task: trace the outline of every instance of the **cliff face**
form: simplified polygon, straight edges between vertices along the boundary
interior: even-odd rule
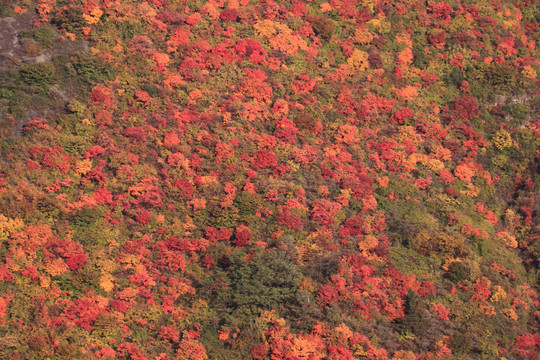
[[[538,309],[540,118],[538,35],[538,6],[532,1],[306,1],[195,1],[4,0],[0,13],[0,358],[13,359],[360,359],[536,359],[540,338],[537,331]]]

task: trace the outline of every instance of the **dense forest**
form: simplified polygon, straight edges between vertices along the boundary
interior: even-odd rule
[[[540,3],[529,0],[0,0],[0,359],[267,360],[333,360],[536,359],[540,350],[540,191]]]

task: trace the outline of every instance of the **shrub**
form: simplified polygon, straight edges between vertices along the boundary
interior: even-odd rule
[[[461,262],[456,261],[451,264],[447,273],[447,276],[449,280],[455,283],[458,283],[459,281],[466,280],[470,279],[470,271],[469,267]]]
[[[494,135],[493,140],[492,140],[495,147],[500,150],[504,150],[505,149],[513,146],[512,138],[510,134],[505,130],[501,129]]]
[[[515,118],[520,120],[524,120],[527,116],[528,112],[528,107],[525,105],[518,103],[510,105],[504,106],[502,110],[507,114],[510,115]]]
[[[491,65],[486,72],[485,76],[488,82],[493,85],[504,87],[512,87],[516,85],[517,70],[514,66],[509,63],[505,62],[506,63],[496,63]]]
[[[254,215],[256,212],[258,207],[262,202],[261,195],[257,194],[250,193],[245,191],[238,195],[235,199],[234,205],[239,209],[239,215],[243,216],[250,215]]]
[[[317,17],[313,20],[312,25],[313,29],[315,33],[318,36],[323,39],[327,39],[331,37],[335,29],[335,25],[334,25],[333,21],[325,17]]]
[[[383,67],[383,61],[381,55],[377,52],[371,51],[368,55],[368,61],[371,68],[376,69],[382,69]]]
[[[315,129],[317,123],[317,119],[308,113],[307,112],[304,112],[300,113],[294,117],[293,121],[296,127],[300,130],[311,130]]]
[[[222,11],[220,14],[220,19],[226,22],[229,21],[236,21],[238,17],[237,11],[234,9],[229,9]]]
[[[291,300],[298,289],[299,283],[301,278],[301,274],[298,268],[292,261],[291,257],[284,250],[274,250],[263,253],[255,253],[248,262],[244,253],[240,251],[234,252],[229,256],[231,274],[232,300],[232,305],[236,310],[235,312],[243,315],[248,314],[258,314],[261,309],[272,309]]]
[[[0,7],[0,18],[9,17],[14,15],[13,9],[12,9],[13,7],[6,4],[5,4],[1,6]]]
[[[429,327],[429,323],[424,308],[425,306],[419,295],[411,291],[409,291],[406,297],[404,309],[405,311],[405,316],[397,319],[395,324],[398,331],[404,334],[411,333],[417,336],[422,336],[426,332]]]
[[[458,355],[468,352],[472,346],[472,340],[470,334],[468,334],[464,332],[456,332],[453,337],[450,346],[452,352]]]
[[[86,22],[83,17],[83,12],[82,8],[78,7],[74,7],[68,8],[66,7],[56,13],[51,22],[60,28],[67,31],[71,33],[75,33],[81,31],[84,26],[86,26]]]
[[[464,121],[469,121],[473,119],[479,115],[479,110],[478,105],[475,99],[471,97],[467,96],[465,97],[461,97],[455,100],[453,105],[454,109],[455,115]]]
[[[30,39],[24,39],[23,44],[25,51],[26,55],[31,57],[35,57],[41,54],[42,52],[42,48],[34,41]]]
[[[19,35],[23,38],[30,38],[37,42],[42,48],[46,49],[50,48],[53,44],[56,38],[56,34],[53,27],[49,25],[45,24],[31,31],[23,32]]]
[[[88,207],[85,207],[80,210],[72,215],[70,220],[72,224],[77,226],[84,227],[90,226],[100,219],[105,215],[105,210],[101,207],[96,207],[92,208]]]
[[[26,85],[34,87],[38,89],[43,93],[47,93],[50,85],[56,83],[56,70],[53,64],[49,62],[45,63],[39,63],[23,66],[20,71],[20,77],[22,82]]]
[[[89,83],[97,82],[101,82],[114,79],[116,72],[111,65],[101,60],[95,58],[83,56],[78,56],[72,59],[73,67],[80,78]]]

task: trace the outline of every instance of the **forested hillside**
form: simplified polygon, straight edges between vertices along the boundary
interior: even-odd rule
[[[540,208],[540,4],[532,0],[329,0],[0,0],[0,359],[267,360],[327,360],[536,359],[540,350],[539,316]]]

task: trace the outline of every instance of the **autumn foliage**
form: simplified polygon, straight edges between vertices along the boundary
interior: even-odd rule
[[[536,359],[540,350],[538,268],[540,256],[539,188],[540,138],[540,69],[538,5],[531,1],[384,1],[114,0],[4,0],[0,8],[0,22],[18,24],[15,43],[0,61],[0,359],[106,359],[171,360],[240,359],[305,360]]]

